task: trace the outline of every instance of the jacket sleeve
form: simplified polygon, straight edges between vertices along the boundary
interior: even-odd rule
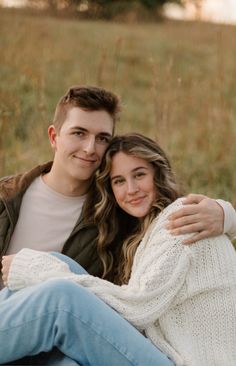
[[[171,213],[171,210],[166,210],[165,214],[153,222],[152,227],[146,234],[137,251],[130,280],[127,285],[118,286],[99,278],[88,275],[76,275],[70,272],[68,265],[62,262],[57,258],[47,253],[33,251],[28,249],[23,250],[17,254],[13,262],[9,275],[9,287],[12,289],[17,289],[35,284],[50,278],[62,278],[74,281],[89,289],[118,312],[135,326],[141,329],[152,323],[166,311],[183,285],[190,266],[191,252],[188,247],[182,245],[183,236],[175,237],[170,235],[165,228],[167,214]]]
[[[0,255],[3,255],[5,247],[6,247],[6,240],[8,240],[11,230],[10,231],[11,225],[5,206],[3,202],[0,197]]]

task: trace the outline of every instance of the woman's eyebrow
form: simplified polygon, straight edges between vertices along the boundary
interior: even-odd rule
[[[144,166],[139,166],[141,167],[137,167],[132,170],[131,171],[131,172],[135,172],[141,169],[143,169],[147,170],[148,168]],[[123,177],[121,174],[120,175],[112,176],[110,179],[112,180],[119,177]]]

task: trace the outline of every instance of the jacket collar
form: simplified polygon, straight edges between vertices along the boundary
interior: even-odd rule
[[[48,162],[48,163],[35,167],[29,171],[25,172],[25,173],[13,176],[8,176],[0,179],[0,199],[6,210],[10,221],[14,228],[17,221],[23,196],[25,192],[34,179],[44,173],[50,171],[53,162]]]
[[[40,176],[41,174],[49,172],[51,168],[52,164],[52,162],[48,162],[44,164],[36,167],[35,167],[29,171],[25,172],[25,173],[13,176],[9,176],[5,177],[0,180],[0,199],[1,199],[6,202],[7,201],[11,201],[15,196],[19,194],[23,194],[36,177]]]

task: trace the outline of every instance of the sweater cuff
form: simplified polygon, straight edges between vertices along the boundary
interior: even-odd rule
[[[23,288],[41,283],[49,279],[58,278],[69,278],[73,277],[72,273],[70,270],[69,265],[65,262],[47,252],[43,252],[25,248],[15,255],[12,262],[9,273],[8,278],[8,288],[12,290],[18,290]]]
[[[217,199],[216,202],[223,208],[224,212],[224,233],[226,234],[232,239],[236,237],[236,212],[232,205],[228,202],[221,199]]]
[[[11,265],[8,276],[8,288],[11,290],[18,290],[20,289],[28,286],[30,272],[29,274],[29,268],[32,260],[32,256],[35,251],[30,249],[22,249],[15,255],[11,264]]]

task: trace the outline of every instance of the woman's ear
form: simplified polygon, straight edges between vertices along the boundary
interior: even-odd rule
[[[57,134],[56,129],[54,125],[50,125],[48,128],[48,133],[49,139],[51,146],[55,151],[56,149],[56,140]]]

